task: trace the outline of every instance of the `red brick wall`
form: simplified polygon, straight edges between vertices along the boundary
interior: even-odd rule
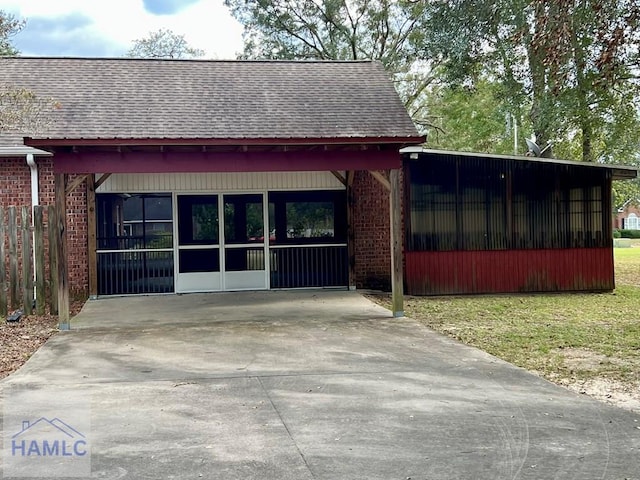
[[[390,219],[389,210],[389,193],[368,171],[359,171],[355,173],[353,185],[354,207],[353,223],[354,229],[356,287],[378,289],[390,291],[391,287]]]
[[[86,186],[84,182],[67,197],[67,218],[69,283],[72,296],[86,296],[88,288],[88,271],[86,201]],[[0,159],[1,170],[0,179],[0,205],[4,207],[13,206],[31,206],[31,180],[30,171],[25,158],[20,158],[6,158]],[[54,187],[53,160],[49,158],[36,158],[39,177],[39,204],[44,205],[54,205]],[[74,175],[70,175],[69,181],[73,180]]]

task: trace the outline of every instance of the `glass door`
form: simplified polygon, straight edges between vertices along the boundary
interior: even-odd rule
[[[264,194],[224,194],[223,199],[224,223],[223,248],[224,252],[223,259],[223,284],[225,290],[268,289],[267,274],[268,268],[266,254],[265,227]]]
[[[176,292],[204,292],[222,290],[219,220],[219,195],[179,195],[177,199],[178,223],[178,251],[176,283]]]

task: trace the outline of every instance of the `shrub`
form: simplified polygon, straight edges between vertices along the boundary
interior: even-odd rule
[[[621,232],[619,230],[615,229],[614,231],[613,229],[613,238],[618,239],[616,238],[621,238]]]
[[[618,232],[620,232],[621,238],[632,238],[630,239],[640,238],[640,230],[634,230],[622,229]]]

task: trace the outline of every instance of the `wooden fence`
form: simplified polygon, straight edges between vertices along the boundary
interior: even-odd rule
[[[52,314],[58,314],[57,277],[56,244],[58,236],[56,230],[56,215],[54,206],[34,206],[32,218],[30,206],[17,207],[12,206],[7,208],[0,207],[0,270],[0,315],[6,316],[9,311],[22,309],[26,315],[32,314],[43,315],[48,311]]]

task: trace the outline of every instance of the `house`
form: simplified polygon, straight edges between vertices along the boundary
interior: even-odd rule
[[[381,288],[394,290],[394,314],[401,314],[403,281],[409,294],[424,294],[567,290],[605,290],[613,288],[611,230],[601,213],[610,210],[611,179],[635,177],[635,169],[527,158],[480,155],[401,148],[423,143],[386,73],[378,62],[211,61],[138,59],[0,58],[0,84],[20,86],[56,103],[57,108],[31,132],[13,132],[0,138],[3,174],[0,180],[0,204],[55,204],[66,220],[62,243],[70,290],[89,296],[317,287]]]
[[[391,241],[389,218],[399,215],[400,208],[390,208],[390,190],[399,189],[400,148],[422,141],[386,73],[379,62],[201,61],[139,59],[19,58],[0,58],[0,84],[26,88],[42,99],[54,99],[56,107],[34,132],[12,132],[13,149],[33,148],[50,156],[25,155],[38,170],[33,178],[23,154],[3,156],[2,204],[33,201],[52,205],[56,199],[65,213],[69,288],[81,294],[98,295],[199,292],[272,288],[389,286]],[[37,194],[31,199],[28,191],[32,183]]]
[[[631,199],[626,202],[623,205],[615,214],[613,227],[616,229],[635,230],[640,230],[640,199]]]

